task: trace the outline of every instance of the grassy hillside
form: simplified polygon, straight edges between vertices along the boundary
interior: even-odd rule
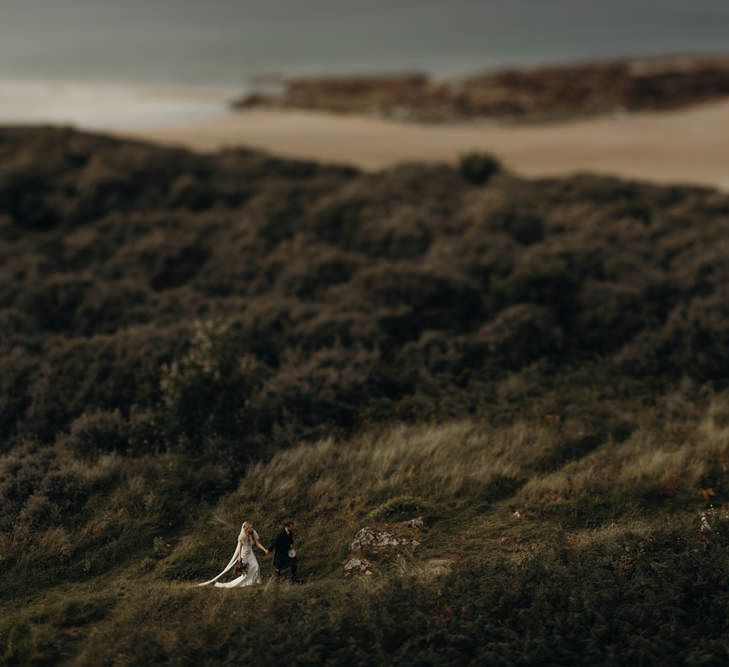
[[[662,188],[584,175],[562,180],[525,181],[505,172],[487,156],[468,156],[458,168],[409,165],[377,174],[278,160],[242,150],[203,156],[63,130],[0,130],[0,660],[10,664],[239,663],[242,659],[299,664],[719,663],[726,659],[729,401],[724,391],[729,368],[729,196],[698,188]],[[287,514],[298,519],[303,587],[271,582],[252,590],[198,590],[189,584],[212,576],[228,560],[241,520],[252,519],[266,539]],[[354,534],[366,526],[403,538],[408,544],[363,550],[370,574],[344,575]]]

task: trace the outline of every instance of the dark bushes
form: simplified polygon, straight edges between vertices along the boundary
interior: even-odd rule
[[[348,427],[374,415],[434,414],[484,406],[507,375],[529,368],[530,384],[538,386],[541,374],[586,363],[617,379],[650,377],[658,382],[686,376],[700,382],[725,377],[725,295],[729,199],[699,188],[662,188],[585,175],[560,180],[524,181],[507,174],[487,155],[466,155],[458,167],[406,165],[377,174],[284,161],[242,150],[204,156],[63,130],[14,129],[1,131],[0,214],[5,221],[0,239],[0,302],[1,434],[30,433],[50,442],[84,414],[119,412],[141,448],[217,439],[257,449],[276,432],[293,439],[332,427]],[[210,368],[190,358],[192,321],[234,323]],[[260,371],[240,371],[247,354]]]
[[[361,286],[363,294],[361,298],[365,303],[375,308],[387,308],[391,309],[406,308],[408,318],[416,332],[434,328],[448,329],[458,331],[468,328],[482,317],[483,309],[480,290],[472,283],[456,275],[441,274],[412,267],[386,264],[361,271],[355,284],[355,288]]]
[[[689,430],[687,416],[729,375],[729,196],[694,188],[661,188],[590,176],[529,182],[513,177],[481,155],[457,167],[408,165],[377,174],[279,160],[242,150],[204,156],[60,130],[0,130],[0,546],[8,620],[0,624],[9,659],[135,660],[176,660],[182,648],[200,662],[264,655],[270,647],[310,662],[453,663],[720,662],[726,655],[726,536],[718,523],[709,537],[691,524],[704,498],[726,505],[726,410],[716,408]],[[168,586],[163,578],[198,575],[221,555],[208,523],[237,518],[241,509],[266,516],[294,511],[327,529],[307,537],[329,577],[297,591],[271,586],[276,605],[245,604],[240,618],[190,587]],[[432,520],[417,551],[398,564],[403,573],[368,587],[333,578],[355,523],[410,519],[416,513]],[[347,499],[338,494],[341,473],[356,467],[343,433],[362,428],[365,451],[383,421],[437,422],[466,415],[489,420],[489,434],[471,467],[462,452],[474,443],[459,423],[435,430],[445,458],[435,460],[426,440],[387,440],[394,447],[357,471],[363,480]],[[62,606],[71,583],[99,576],[85,591],[108,589],[115,606],[113,622],[93,628],[63,625],[96,621]],[[281,449],[322,436],[327,442],[295,449],[249,469],[261,477],[262,493],[239,486],[242,468]],[[420,446],[434,472],[429,482],[406,459]],[[533,475],[515,467],[507,452],[531,457],[542,449]],[[642,425],[668,413],[671,423],[639,439]],[[291,485],[287,465],[303,467],[306,484]],[[49,653],[39,652],[39,635],[61,643]],[[624,458],[629,444],[640,444],[634,458]],[[241,619],[256,632],[240,633]]]
[[[484,355],[488,355],[496,367],[509,368],[522,368],[541,356],[556,353],[562,342],[562,333],[556,322],[552,311],[544,307],[522,304],[505,309],[495,318],[479,329],[471,346],[480,350]]]
[[[480,185],[487,181],[496,173],[502,169],[499,162],[489,155],[480,153],[470,153],[463,156],[460,160],[459,169],[464,178],[473,184]]]
[[[72,422],[67,443],[81,456],[95,455],[101,452],[116,451],[126,451],[128,443],[128,428],[127,423],[118,410],[112,412],[104,411],[97,411],[84,414]]]
[[[643,331],[617,353],[616,357],[626,370],[639,374],[658,374],[670,369],[676,372],[690,363],[695,375],[714,380],[725,380],[729,374],[729,348],[726,343],[729,338],[729,292],[724,288],[709,296],[692,299],[688,305],[677,306],[662,324],[655,328]]]
[[[125,416],[133,405],[155,406],[160,400],[159,384],[162,364],[171,359],[184,343],[185,328],[156,331],[142,327],[136,329],[132,328],[114,336],[97,336],[89,339],[75,338],[59,341],[46,352],[42,364],[36,363],[40,371],[33,374],[33,383],[28,387],[29,403],[26,413],[18,415],[21,427],[45,439],[50,439],[57,433],[66,429],[72,420],[89,410],[120,410]]]
[[[179,438],[191,448],[198,448],[206,438],[228,439],[246,433],[255,433],[257,417],[251,403],[266,374],[266,370],[254,356],[240,349],[240,344],[228,323],[197,322],[190,348],[182,356],[163,368],[161,386],[165,416],[173,437]]]
[[[33,441],[25,441],[8,454],[0,456],[0,502],[4,510],[0,515],[0,530],[5,531],[55,526],[77,519],[74,515],[81,510],[86,500],[117,478],[119,471],[113,460],[92,466],[70,456],[60,447],[44,447]]]

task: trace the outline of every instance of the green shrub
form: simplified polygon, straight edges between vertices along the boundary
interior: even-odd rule
[[[72,422],[67,442],[80,456],[94,456],[102,452],[117,451],[125,451],[129,445],[128,425],[119,411],[115,410],[111,412],[105,411],[97,411],[85,413]]]
[[[488,154],[478,153],[470,153],[461,157],[459,163],[459,169],[462,176],[468,181],[477,185],[481,185],[485,183],[495,174],[501,170],[501,165],[497,160]]]
[[[265,368],[251,355],[240,350],[240,342],[229,323],[211,322],[197,322],[190,347],[184,355],[163,368],[161,383],[162,397],[165,410],[165,418],[169,420],[172,437],[176,435],[195,448],[199,447],[205,437],[226,439],[257,431],[256,413],[252,408],[252,401],[265,376]]]

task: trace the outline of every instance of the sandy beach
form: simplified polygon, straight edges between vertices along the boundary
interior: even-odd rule
[[[265,150],[276,155],[349,164],[368,170],[377,170],[402,161],[452,161],[465,152],[475,150],[489,152],[501,159],[507,167],[527,176],[556,176],[582,171],[610,174],[662,183],[691,183],[729,190],[729,100],[678,111],[634,113],[544,125],[503,125],[481,122],[437,125],[397,122],[366,117],[304,111],[276,110],[250,110],[214,119],[162,128],[124,130],[118,127],[117,133],[165,144],[184,146],[199,151],[213,151],[224,147],[243,146]]]

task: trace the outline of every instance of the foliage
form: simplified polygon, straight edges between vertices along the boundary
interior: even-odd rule
[[[162,368],[161,389],[165,413],[171,432],[197,448],[205,438],[228,438],[245,430],[256,431],[256,414],[251,405],[252,398],[261,385],[264,371],[253,355],[242,353],[238,350],[239,342],[230,332],[230,324],[217,322],[197,322],[190,346],[184,355]]]
[[[530,182],[507,173],[486,156],[469,156],[458,166],[405,165],[375,174],[271,158],[239,149],[205,156],[58,129],[0,129],[0,661],[12,664],[239,663],[242,659],[299,664],[436,664],[719,663],[726,660],[729,422],[726,394],[729,197],[699,188],[657,187],[586,175]],[[191,588],[227,559],[242,518],[252,519],[265,537],[289,514],[298,521],[303,589],[270,582],[258,590],[214,591]],[[372,561],[373,577],[344,579],[342,568],[353,536],[364,524],[397,530],[400,522],[423,515],[417,547]]]
[[[77,511],[67,527],[31,532],[35,519],[28,509],[21,510],[4,548],[7,574],[0,640],[6,662],[54,662],[71,659],[81,663],[173,661],[183,664],[229,664],[247,657],[268,662],[383,664],[450,664],[457,660],[478,664],[722,662],[726,655],[726,550],[729,546],[729,490],[718,482],[726,478],[728,398],[718,396],[709,407],[688,404],[671,418],[663,407],[618,447],[611,439],[600,441],[590,453],[555,467],[553,456],[590,425],[531,419],[508,426],[469,422],[372,430],[345,444],[330,439],[290,449],[250,469],[234,489],[207,470],[176,465],[173,458],[98,462],[94,468],[116,471],[104,481],[110,496],[96,495],[93,510]],[[279,520],[293,513],[296,519],[301,568],[307,582],[302,588],[268,579],[271,563],[261,560],[267,579],[261,588],[229,591],[191,587],[227,559],[242,516],[253,521],[265,540],[274,535]],[[429,521],[418,533],[419,545],[393,559],[377,559],[372,577],[343,578],[341,563],[358,528],[373,522],[383,526],[426,509]],[[651,444],[675,437],[677,455],[668,471],[646,456]],[[17,454],[2,461],[5,480],[18,475]],[[492,480],[505,476],[520,482],[494,494]],[[614,465],[609,475],[595,475],[594,467],[602,457]],[[683,474],[687,458],[703,468]],[[27,551],[45,554],[40,562],[21,556]],[[555,474],[574,481],[557,489]],[[436,571],[430,563],[449,562],[446,571]],[[9,602],[22,594],[24,603],[11,609]],[[706,481],[714,482],[708,508]],[[86,553],[83,569],[75,561]],[[19,589],[9,583],[26,579]]]
[[[487,154],[477,153],[470,153],[461,157],[459,165],[461,174],[469,181],[475,184],[480,185],[484,183],[502,168],[496,159]]]

